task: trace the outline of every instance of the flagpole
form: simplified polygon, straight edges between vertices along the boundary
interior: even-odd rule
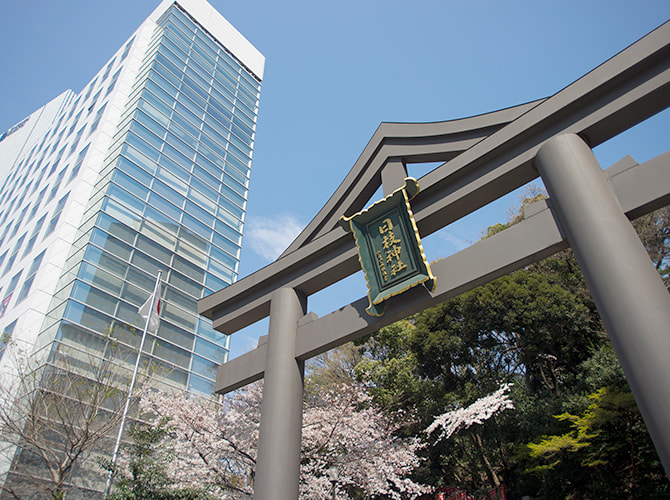
[[[140,359],[153,312],[159,299],[159,290],[162,271],[158,271],[156,282],[151,298],[151,306],[145,324],[133,373],[128,392],[123,413],[121,418],[119,430],[112,457],[110,470],[106,482],[104,493],[104,498],[110,494],[112,480],[120,446],[122,436],[125,424],[140,363]]]

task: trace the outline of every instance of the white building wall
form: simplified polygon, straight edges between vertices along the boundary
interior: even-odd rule
[[[0,179],[6,178],[23,154],[31,149],[51,127],[54,119],[71,100],[74,94],[68,90],[25,118],[5,132],[0,132],[0,136],[7,134],[0,142]]]

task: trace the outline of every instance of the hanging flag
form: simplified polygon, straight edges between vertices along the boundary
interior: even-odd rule
[[[159,318],[161,303],[160,298],[155,298],[155,305],[152,311],[151,308],[154,301],[154,296],[156,292],[154,292],[139,309],[138,312],[147,323],[150,330],[156,330],[159,324]]]
[[[158,271],[153,292],[147,300],[138,310],[139,314],[145,319],[145,325],[140,343],[133,373],[128,390],[124,410],[121,419],[114,449],[112,456],[111,465],[105,486],[105,498],[109,495],[110,490],[122,437],[127,415],[130,405],[138,371],[148,330],[151,329],[155,330],[158,326],[161,303],[160,298],[160,285],[162,272]]]

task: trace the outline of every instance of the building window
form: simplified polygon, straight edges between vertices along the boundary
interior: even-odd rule
[[[102,105],[102,106],[98,111],[94,120],[91,124],[89,132],[89,136],[96,130],[106,107],[106,103]]]
[[[69,120],[72,116],[76,110],[78,106],[81,96],[79,96],[74,103],[70,111],[66,120]]]
[[[90,114],[93,110],[102,91],[102,89],[100,89],[94,96],[92,99],[91,103],[88,108],[88,112]]]
[[[47,250],[43,250],[33,261],[27,275],[22,288],[17,298],[17,304],[27,297],[29,293],[36,274],[40,266],[42,260],[46,251]]]
[[[86,125],[83,125],[78,131],[75,138],[74,139],[72,145],[70,149],[69,154],[73,154],[76,149],[81,138],[86,127]]]
[[[5,238],[9,232],[10,227],[11,223],[11,221],[5,228],[5,230],[2,236],[1,238],[0,236],[0,241],[4,241]]]
[[[16,287],[22,273],[22,269],[12,278],[5,294],[5,298],[6,297],[12,294]]]
[[[71,174],[66,184],[68,184],[77,176],[79,172],[90,144],[87,144],[80,152],[77,158],[77,160],[73,167]]]
[[[121,56],[120,61],[123,61],[127,56],[131,48],[132,44],[134,40],[134,36],[131,40],[128,41],[124,48],[124,50]]]
[[[101,80],[102,81],[106,80],[109,74],[114,63],[115,59],[112,59],[108,64],[105,69],[104,73]]]
[[[110,81],[109,85],[105,94],[105,97],[109,95],[113,89],[114,88],[119,76],[121,69],[119,69],[112,77]]]
[[[61,214],[68,197],[70,193],[67,193],[58,203],[51,220],[45,232],[44,239],[53,232],[58,223]]]
[[[7,309],[12,297],[12,295],[20,279],[22,273],[22,269],[11,280],[4,297],[0,305],[0,318],[4,315]]]
[[[33,232],[30,239],[27,244],[26,248],[23,255],[24,257],[31,251],[35,244],[40,231],[45,221],[47,215],[45,213],[38,221],[34,227]],[[0,263],[1,266],[1,260]]]
[[[14,248],[11,256],[8,260],[3,276],[10,271],[18,254],[24,240],[26,233],[24,233],[18,240]]]
[[[51,168],[48,174],[47,173],[47,177],[50,177],[55,172],[62,157],[67,147],[68,146],[64,146],[59,152],[56,158],[53,163]]]
[[[43,188],[38,195],[34,203],[35,203],[35,207],[39,207],[45,195],[48,188],[48,186],[47,186]]]
[[[33,235],[28,242],[25,250],[23,256],[24,257],[29,254],[31,250],[32,250],[37,239],[37,235]]]
[[[16,223],[20,225],[23,221],[25,217],[28,210],[29,206],[25,206],[20,215]]]
[[[80,117],[83,111],[84,110],[82,110],[78,112],[73,121],[67,134],[68,137],[73,133],[75,129],[79,122]]]
[[[0,358],[1,360],[6,350],[6,348],[10,341],[18,320],[14,320],[14,321],[5,327],[3,332],[0,336]]]
[[[68,166],[65,166],[59,173],[53,184],[53,187],[47,200],[48,204],[56,195],[60,187],[62,180],[63,179],[68,168]]]
[[[9,236],[10,239],[14,237],[18,231],[20,225],[17,223],[13,225],[13,228]],[[8,228],[9,227],[14,223],[14,220],[10,221]]]
[[[39,200],[35,200],[34,204],[31,211],[27,221],[28,222],[32,220],[36,214],[40,206]]]
[[[26,186],[23,193],[21,200],[23,201],[23,200],[32,186],[33,182],[32,179]],[[24,175],[24,179],[27,175],[27,173],[25,177]]]
[[[39,182],[37,180],[33,185],[30,195],[31,195],[37,190],[39,186]],[[29,169],[32,172],[34,172],[33,165],[31,165]]]
[[[87,88],[85,97],[84,97],[83,101],[86,101],[90,96],[97,80],[97,78],[91,82]]]

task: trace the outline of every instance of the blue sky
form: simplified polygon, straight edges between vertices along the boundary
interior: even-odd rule
[[[299,0],[273,1],[209,0],[266,58],[240,272],[242,277],[264,266],[318,211],[350,169],[381,121],[413,122],[449,120],[483,113],[552,95],[670,18],[669,0],[518,1],[514,0],[423,0],[409,1],[345,0],[334,2]],[[75,1],[71,0],[5,0],[0,21],[0,127],[3,131],[69,87],[79,92],[158,4],[158,0]],[[595,150],[604,168],[628,153],[641,162],[666,151],[670,142],[670,115],[667,111]],[[518,201],[518,192],[426,239],[428,260],[444,257],[476,241],[488,225],[505,221],[507,209]],[[322,315],[366,294],[361,273],[310,300],[310,309]],[[263,329],[262,324],[232,337],[233,357],[247,349]]]

